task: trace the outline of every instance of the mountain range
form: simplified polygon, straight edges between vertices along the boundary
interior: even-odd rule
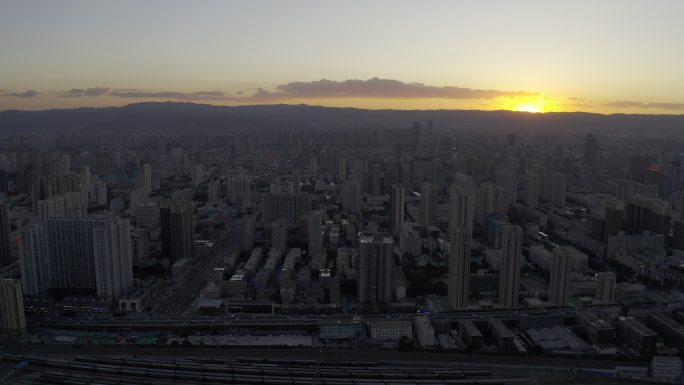
[[[35,111],[5,110],[0,112],[0,133],[67,132],[84,132],[95,133],[116,130],[129,131],[147,130],[155,132],[181,132],[189,129],[200,132],[219,132],[233,129],[290,130],[366,128],[370,127],[409,128],[413,121],[425,122],[432,118],[436,130],[487,130],[509,132],[525,131],[548,135],[593,133],[650,137],[684,138],[684,115],[649,115],[619,114],[607,115],[579,112],[559,112],[538,114],[508,111],[454,110],[377,110],[296,105],[217,106],[205,104],[174,102],[146,102],[117,107],[62,109]]]

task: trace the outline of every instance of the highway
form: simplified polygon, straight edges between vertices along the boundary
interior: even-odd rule
[[[346,314],[326,315],[313,314],[309,315],[263,314],[238,314],[207,316],[191,315],[186,312],[180,315],[143,315],[124,317],[76,317],[62,318],[58,317],[34,318],[31,323],[44,327],[69,330],[76,329],[99,330],[164,330],[175,327],[180,328],[184,327],[218,329],[227,329],[245,327],[249,328],[260,326],[271,328],[281,325],[285,328],[316,326],[325,323],[338,321],[343,322],[351,322],[354,316]],[[435,314],[430,316],[433,320],[455,322],[463,318],[477,318],[486,319],[491,317],[507,319],[513,319],[540,316],[545,316],[576,311],[576,309],[561,308],[541,310],[529,309],[517,311],[475,311]],[[190,290],[185,290],[180,300],[188,302],[197,296]],[[364,315],[364,319],[369,321],[386,319],[387,315],[375,315]],[[396,314],[392,315],[392,319],[410,319],[414,314]],[[200,275],[208,274],[212,269],[207,267]],[[198,278],[197,284],[202,281]]]
[[[35,327],[40,327],[66,330],[115,331],[165,331],[176,328],[211,329],[211,330],[222,329],[253,328],[286,329],[316,327],[320,324],[320,318],[313,316],[275,316],[263,317],[244,315],[238,316],[194,317],[180,317],[118,318],[63,318],[45,319],[33,322]],[[335,316],[336,320],[341,318]],[[352,316],[346,318],[350,320]]]

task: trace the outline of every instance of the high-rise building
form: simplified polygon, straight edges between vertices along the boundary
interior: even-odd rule
[[[506,211],[510,206],[516,202],[517,196],[517,179],[515,173],[507,169],[500,168],[496,170],[495,181],[496,185],[503,187],[505,191],[503,196],[505,209]]]
[[[513,309],[518,307],[518,303],[520,279],[521,267],[523,260],[522,251],[523,231],[521,227],[509,224],[504,226],[502,238],[502,252],[499,287],[499,303],[503,308]]]
[[[91,180],[90,169],[88,165],[84,165],[79,167],[80,184],[83,186],[86,202],[88,202],[91,188]]]
[[[79,195],[80,200],[80,204],[81,206],[86,208],[89,206],[90,200],[90,186],[85,186],[84,184],[80,183],[77,187],[77,191]]]
[[[468,229],[472,232],[474,220],[474,212],[476,201],[475,191],[471,188],[461,186],[454,182],[450,190],[449,213],[449,228],[455,228],[464,227]]]
[[[343,181],[347,179],[347,170],[348,168],[347,163],[347,159],[341,156],[338,160],[338,165],[337,172],[338,180],[342,180]]]
[[[165,139],[163,138],[157,138],[156,141],[156,151],[158,155],[165,155],[167,152],[167,144]]]
[[[671,200],[674,204],[673,210],[676,214],[676,218],[684,220],[684,191],[677,191],[672,194],[673,195]],[[680,167],[676,167],[674,172],[677,174],[672,178],[675,179],[674,186],[684,185],[684,182],[678,180],[684,180],[684,172],[680,171]]]
[[[33,224],[23,228],[19,240],[19,247],[23,289],[25,294],[29,295],[40,296],[47,294],[48,289],[53,286],[54,280],[54,268],[50,257],[47,251],[47,244],[42,224]]]
[[[527,170],[525,180],[525,192],[524,201],[526,206],[530,208],[538,208],[539,192],[539,175]]]
[[[55,196],[42,200],[38,200],[37,205],[37,209],[40,220],[44,220],[52,218],[66,218],[66,204],[64,196]]]
[[[649,198],[658,198],[658,187],[654,185],[645,184],[625,179],[618,179],[616,182],[616,190],[615,194],[616,198],[626,203],[632,195],[638,195]]]
[[[461,226],[451,228],[450,235],[450,246],[448,280],[448,302],[452,309],[460,309],[467,308],[468,304],[470,269],[470,263],[472,239],[472,229]]]
[[[12,279],[0,279],[0,334],[22,335],[26,333],[26,324],[24,311],[21,281]]]
[[[437,169],[435,161],[432,157],[416,157],[413,163],[414,175],[419,182],[429,182],[431,183],[436,182],[436,171]]]
[[[681,383],[682,377],[682,359],[676,356],[653,356],[649,369],[650,377],[657,381],[673,383]]]
[[[590,174],[594,174],[598,168],[598,153],[597,155],[598,147],[597,139],[593,134],[588,134],[585,140],[584,155],[584,162],[587,168],[587,172]]]
[[[411,130],[411,135],[412,143],[415,147],[416,152],[419,148],[421,143],[421,136],[422,138],[421,130],[421,126],[420,122],[413,122]]]
[[[318,158],[315,156],[311,156],[310,159],[309,164],[311,171],[314,176],[318,176],[319,165]]]
[[[281,218],[285,218],[291,223],[296,223],[302,216],[307,215],[311,212],[311,197],[307,194],[300,194],[288,192],[272,192],[264,195],[263,212],[264,218],[264,222],[269,223],[274,222]]]
[[[617,235],[619,232],[623,230],[624,206],[623,202],[614,198],[600,199],[592,211],[592,217],[590,218],[591,228],[591,232],[590,234],[593,239],[603,242],[607,242],[609,236]]]
[[[399,181],[405,186],[411,186],[411,181],[412,183],[411,176],[412,178],[411,171],[411,164],[409,163],[404,162],[399,165]]]
[[[372,304],[391,303],[393,299],[393,272],[394,268],[393,253],[393,239],[379,234],[370,235],[363,234],[359,236],[358,271],[358,302]]]
[[[273,223],[272,228],[272,247],[279,250],[284,254],[287,248],[288,240],[288,223],[286,219],[281,219]]]
[[[419,223],[424,226],[435,225],[436,209],[436,202],[437,204],[436,190],[435,186],[431,183],[427,182],[423,182],[421,185],[421,190],[419,219]]]
[[[356,158],[351,160],[351,165],[350,172],[347,178],[351,180],[356,180],[360,182],[364,179],[365,174],[366,170],[364,164],[364,160]]]
[[[30,195],[33,193],[33,181],[35,173],[32,164],[26,164],[20,171],[17,176],[19,180],[19,192],[23,194]]]
[[[565,174],[551,171],[544,171],[541,173],[540,184],[540,197],[544,200],[553,204],[557,207],[564,207],[566,198],[566,178]]]
[[[671,246],[674,249],[680,250],[684,250],[684,220],[677,219],[673,221],[672,241]]]
[[[242,173],[238,173],[236,174],[232,174],[227,177],[227,193],[228,201],[232,204],[237,204],[239,199],[245,194],[249,193],[251,189],[251,179],[248,174]]]
[[[382,195],[382,170],[380,164],[373,164],[371,169],[370,176],[369,193],[372,195]]]
[[[57,218],[81,218],[87,214],[87,208],[81,205],[82,200],[80,194],[76,192],[68,192],[61,195],[53,196],[37,202],[37,210],[40,220],[43,220]]]
[[[362,191],[362,187],[360,182],[356,179],[352,179],[347,181],[342,184],[341,191],[341,205],[343,210],[353,213],[358,213],[361,211]]]
[[[615,273],[611,271],[606,271],[604,272],[599,272],[597,278],[596,296],[596,300],[605,303],[614,303],[615,301],[616,277]]]
[[[658,234],[669,235],[671,214],[671,209],[668,202],[662,200],[657,198],[651,198],[641,195],[631,195],[628,199],[626,207],[625,222],[625,229],[628,234],[641,234],[645,231],[649,231],[654,234]]]
[[[98,181],[93,184],[93,189],[91,189],[91,197],[94,199],[90,199],[98,206],[106,206],[108,201],[107,200],[107,194],[106,183],[103,181]]]
[[[390,212],[390,219],[392,234],[396,236],[400,235],[402,230],[404,221],[405,205],[405,195],[406,191],[404,186],[400,184],[392,185],[392,191],[390,205],[391,205]]]
[[[145,192],[148,197],[152,192],[152,179],[151,164],[145,164],[140,166],[138,171],[137,182],[137,187],[142,188]]]
[[[192,167],[191,172],[191,182],[193,186],[197,186],[203,182],[205,177],[204,169],[202,164],[196,164]]]
[[[131,190],[129,194],[129,207],[134,208],[140,204],[149,201],[149,196],[143,187],[139,187],[141,188],[136,188]]]
[[[550,281],[549,298],[550,302],[558,306],[567,306],[569,297],[570,272],[571,272],[570,261],[570,256],[563,247],[553,249]]]
[[[12,263],[12,247],[11,238],[10,215],[9,206],[5,203],[0,203],[0,267],[4,267]]]
[[[115,300],[126,294],[133,287],[131,246],[130,237],[130,226],[128,220],[117,218],[111,219],[52,219],[45,221],[42,227],[47,256],[53,271],[52,288],[89,289],[95,291],[99,297]],[[27,266],[32,257],[34,261],[40,260],[40,248],[35,246],[24,255]],[[32,242],[40,242],[39,228],[35,227],[25,234],[27,238],[33,238]],[[38,279],[32,289],[40,291],[40,283]],[[29,273],[30,278],[38,275],[35,273]],[[42,268],[35,262],[33,268]]]
[[[506,145],[510,147],[515,147],[516,143],[516,134],[514,133],[508,133],[506,136]]]
[[[194,238],[193,215],[192,201],[185,199],[172,199],[174,198],[160,201],[159,216],[161,231],[162,250],[165,256],[170,259],[170,265],[183,258],[192,258],[194,247]]]
[[[237,237],[237,247],[239,251],[244,251],[251,252],[253,248],[254,242],[255,221],[254,216],[250,215],[245,215],[235,220],[235,226]]]
[[[209,182],[207,187],[208,191],[208,202],[212,204],[216,204],[219,203],[220,195],[220,180],[214,180],[210,182]]]
[[[491,215],[504,215],[507,211],[505,191],[503,187],[490,183],[482,183],[477,191],[477,198],[475,212],[476,221],[481,224],[486,224],[487,217]]]
[[[94,269],[95,267],[97,293],[98,297],[117,299],[127,294],[133,286],[131,237],[130,232],[130,226],[128,220],[117,219],[99,222],[93,229]]]
[[[322,215],[322,211],[314,211],[309,215],[308,222],[308,251],[312,261],[320,259],[323,257],[323,236],[321,231]]]
[[[292,181],[281,181],[279,182],[270,184],[270,193],[275,194],[293,194],[298,192],[298,187],[297,189]]]
[[[54,178],[46,175],[41,175],[33,178],[32,189],[31,194],[31,201],[33,209],[36,210],[37,208],[37,202],[40,200],[49,198],[53,193],[53,187],[51,183]]]
[[[475,183],[472,177],[457,170],[456,170],[453,177],[454,178],[452,186],[455,186],[470,189],[475,189]]]
[[[9,175],[7,171],[7,170],[0,168],[0,193],[7,193],[9,190]]]
[[[137,204],[134,211],[135,217],[135,224],[140,227],[154,227],[159,223],[160,215],[160,211],[159,206],[157,202],[143,202]]]

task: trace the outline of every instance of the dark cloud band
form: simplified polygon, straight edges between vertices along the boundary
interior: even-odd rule
[[[8,92],[3,95],[14,97],[23,98],[31,98],[35,97],[39,95],[39,92],[38,92],[34,90],[26,90],[28,91],[20,92]]]
[[[367,80],[348,80],[342,81],[322,80],[307,82],[293,82],[278,86],[273,93],[262,89],[258,90],[252,97],[258,99],[322,98],[337,98],[354,97],[377,98],[427,98],[450,99],[492,99],[498,97],[516,97],[537,95],[537,93],[522,91],[508,91],[475,89],[446,86],[432,86],[419,83],[407,83],[396,80],[374,78]]]
[[[221,99],[227,96],[227,95],[220,91],[201,91],[189,93],[181,92],[151,92],[140,90],[114,90],[107,95],[118,97],[127,98],[164,98],[190,100],[203,100],[201,99],[212,100]]]
[[[645,109],[656,109],[671,110],[684,111],[684,103],[658,102],[651,103],[635,101],[615,101],[611,102],[606,102],[601,105],[605,107],[618,108]]]
[[[63,93],[61,96],[66,97],[90,97],[106,95],[109,91],[109,88],[103,87],[93,87],[95,88],[81,89],[73,88]]]

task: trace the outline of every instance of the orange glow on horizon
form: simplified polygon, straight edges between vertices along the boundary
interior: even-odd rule
[[[259,100],[250,98],[241,99],[237,98],[208,98],[197,100],[187,100],[176,98],[155,97],[151,98],[126,98],[107,95],[96,97],[70,98],[62,97],[56,93],[42,92],[39,96],[32,98],[24,98],[0,97],[0,111],[11,109],[26,110],[65,109],[87,107],[113,107],[142,102],[164,102],[168,101],[189,102],[228,106],[276,104],[304,104],[316,106],[378,110],[386,109],[397,110],[498,110],[515,111],[532,114],[552,112],[574,112],[578,111],[603,114],[623,113],[632,114],[681,114],[683,110],[677,109],[650,108],[636,107],[631,108],[604,106],[600,101],[541,95],[543,94],[516,97],[504,96],[491,99],[408,98],[374,97],[290,98],[284,99]]]

